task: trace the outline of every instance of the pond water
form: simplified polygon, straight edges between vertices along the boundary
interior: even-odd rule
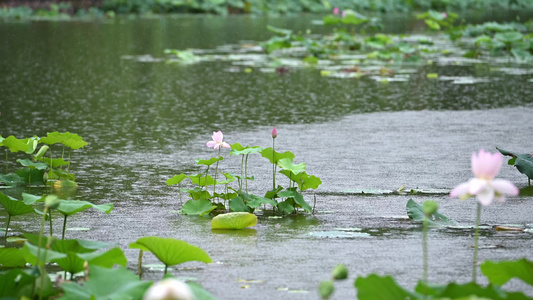
[[[143,236],[152,235],[182,239],[205,250],[216,263],[207,265],[191,263],[173,269],[174,275],[195,279],[219,299],[318,299],[316,288],[338,262],[348,265],[351,280],[337,285],[334,299],[354,298],[353,278],[373,273],[394,275],[402,285],[411,288],[422,275],[421,227],[409,221],[404,208],[408,200],[436,200],[440,205],[440,212],[466,226],[475,223],[475,202],[448,198],[446,191],[471,177],[470,154],[481,148],[494,152],[496,147],[529,154],[533,148],[533,68],[529,65],[474,63],[455,63],[408,66],[412,71],[408,81],[383,83],[367,77],[353,79],[324,77],[314,68],[293,69],[287,74],[252,72],[227,72],[233,62],[217,61],[188,65],[171,65],[160,62],[141,62],[123,57],[145,55],[161,59],[164,49],[213,49],[224,45],[264,41],[272,35],[265,28],[270,25],[320,33],[326,30],[310,22],[315,18],[192,17],[63,22],[12,22],[0,24],[3,45],[0,50],[0,135],[26,137],[54,131],[79,133],[90,145],[74,152],[72,169],[80,186],[75,199],[116,205],[109,217],[89,210],[69,218],[69,225],[76,230],[67,230],[67,237],[118,242],[128,257],[130,268],[135,269],[138,252],[128,249],[128,244]],[[223,233],[211,232],[208,219],[180,215],[177,188],[166,186],[165,181],[174,175],[199,170],[193,160],[217,155],[205,146],[213,130],[223,130],[227,142],[270,147],[272,126],[278,127],[277,149],[294,151],[297,162],[307,162],[308,172],[323,179],[319,190],[305,194],[309,203],[316,196],[316,214],[271,218],[259,215],[259,224],[253,229]],[[472,229],[435,229],[430,231],[430,282],[442,283],[451,281],[464,282],[470,280]],[[490,229],[482,232],[480,260],[533,259],[531,232],[501,232]],[[533,198],[511,197],[506,203],[483,208],[482,223],[532,225]],[[271,184],[271,166],[258,156],[250,158],[250,171],[257,179],[249,185],[252,193],[263,194]],[[404,184],[407,190],[414,188],[438,191],[431,195],[362,195],[356,190],[396,190]],[[13,232],[38,231],[37,218],[23,216],[12,220]],[[506,164],[499,175],[524,188],[528,179]],[[221,169],[238,172],[241,160],[224,153]],[[432,80],[426,77],[429,72],[451,77],[484,79],[477,81]],[[416,29],[416,23],[401,19],[387,21],[404,30]],[[319,235],[341,228],[354,236],[330,238]],[[512,281],[507,287],[533,294],[524,284]],[[158,279],[163,272],[147,269],[145,278]],[[145,263],[157,265],[158,261],[147,253]]]

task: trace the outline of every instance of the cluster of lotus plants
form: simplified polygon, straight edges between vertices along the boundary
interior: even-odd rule
[[[489,205],[494,201],[505,202],[505,195],[518,195],[520,191],[514,184],[506,180],[494,178],[499,173],[503,160],[503,155],[499,153],[491,153],[481,150],[472,154],[472,170],[475,176],[467,182],[460,184],[450,192],[450,197],[459,197],[462,201],[475,196],[477,200],[477,211],[475,228],[472,267],[472,278],[471,282],[460,284],[452,282],[445,285],[433,284],[428,281],[429,266],[427,233],[430,226],[437,226],[456,225],[454,221],[437,212],[438,206],[436,202],[429,200],[424,202],[420,205],[411,199],[407,203],[407,214],[414,221],[422,223],[422,231],[423,275],[413,292],[399,285],[392,276],[382,276],[375,274],[356,278],[353,285],[357,290],[357,297],[362,300],[381,299],[532,299],[522,292],[511,292],[503,289],[502,285],[513,279],[518,279],[533,287],[533,262],[526,259],[496,262],[486,261],[480,265],[481,272],[485,275],[489,283],[488,287],[481,285],[477,282],[479,237],[480,222],[482,207]],[[335,289],[335,281],[346,279],[348,271],[344,265],[337,265],[333,271],[332,279],[320,283],[318,289],[322,299],[330,299]],[[516,165],[520,172],[525,173],[533,170],[533,156],[529,154],[516,155],[504,150],[498,150],[502,153],[513,157],[509,163]]]
[[[316,64],[318,60],[341,54],[355,53],[365,55],[369,59],[374,59],[393,62],[419,62],[423,58],[431,58],[432,54],[447,55],[446,50],[431,47],[434,43],[431,37],[426,38],[392,35],[380,33],[383,26],[379,19],[365,16],[352,10],[345,10],[341,13],[338,9],[334,9],[332,14],[325,16],[322,21],[324,25],[334,27],[334,35],[322,36],[297,34],[287,29],[268,27],[276,35],[261,45],[268,54],[277,50],[289,48],[296,49],[304,49],[304,62]],[[501,24],[494,22],[489,22],[479,25],[457,25],[458,15],[451,12],[439,12],[431,10],[416,16],[424,21],[431,31],[446,31],[451,41],[456,42],[457,46],[466,48],[464,56],[470,58],[477,58],[481,56],[497,56],[506,55],[521,61],[531,60],[533,49],[531,27],[532,21],[526,24],[514,23]]]
[[[313,213],[313,208],[304,198],[302,192],[311,189],[317,189],[321,182],[320,178],[306,173],[306,163],[294,164],[295,155],[291,151],[279,152],[275,151],[275,140],[277,136],[277,131],[275,127],[272,131],[272,147],[264,148],[257,146],[243,146],[239,143],[229,144],[223,141],[223,132],[213,132],[212,140],[205,145],[217,151],[217,155],[208,159],[197,159],[195,163],[206,167],[203,171],[197,174],[190,175],[182,174],[176,175],[167,180],[167,185],[179,185],[180,201],[182,192],[186,193],[192,198],[182,205],[182,213],[189,215],[203,215],[208,214],[216,210],[220,211],[243,212],[252,213],[260,207],[271,208],[274,213],[285,214],[291,214],[302,210],[308,213]],[[272,189],[267,191],[262,195],[252,194],[248,188],[248,181],[255,179],[248,172],[248,160],[250,155],[260,155],[272,164]],[[230,172],[222,172],[219,168],[219,163],[225,159],[221,155],[223,149],[231,149],[229,154],[233,156],[240,156],[240,174],[234,174]],[[289,186],[285,187],[276,183],[276,174],[281,174],[289,178]],[[194,188],[182,188],[181,183],[188,178]]]
[[[53,186],[54,194],[37,195],[22,193],[21,200],[0,192],[0,204],[7,214],[4,243],[0,250],[0,266],[7,271],[0,274],[0,298],[23,299],[140,299],[144,296],[148,299],[158,299],[155,295],[174,293],[191,296],[183,299],[215,299],[198,284],[181,282],[166,274],[168,267],[190,261],[211,262],[211,258],[202,249],[180,240],[157,237],[142,237],[128,246],[133,249],[139,249],[138,275],[126,268],[127,260],[119,244],[77,239],[65,239],[65,232],[67,228],[67,217],[90,208],[109,214],[113,208],[112,204],[96,204],[86,201],[61,199],[60,197],[70,194],[65,190],[76,188],[74,177],[70,172],[70,159],[65,161],[65,146],[69,149],[78,149],[88,144],[77,134],[53,132],[42,138],[18,139],[12,136],[0,139],[3,147],[12,152],[22,152],[31,155],[32,159],[16,160],[25,168],[3,177],[4,184],[35,184]],[[150,281],[143,281],[141,277],[143,272],[142,263],[143,252],[151,252],[165,265],[164,274],[172,284],[155,285]],[[41,218],[40,234],[26,233],[14,233],[9,236],[11,218],[24,214],[33,214]],[[52,230],[52,220],[58,213],[63,219],[63,228],[60,239],[56,238]],[[55,144],[63,144],[62,158],[53,158],[50,147]],[[57,266],[60,271],[50,273],[51,265]],[[46,144],[34,154],[40,143]],[[45,237],[45,226],[49,224],[48,233]],[[50,159],[43,156],[49,150]],[[75,183],[66,186],[63,182]],[[6,162],[6,172],[10,171]],[[44,189],[48,193],[52,189]],[[30,172],[36,170],[41,172]]]
[[[56,132],[52,132],[43,137],[35,137],[19,139],[13,136],[4,137],[0,136],[0,146],[5,148],[5,165],[6,175],[0,175],[0,182],[10,186],[15,185],[41,185],[43,184],[52,185],[58,181],[60,185],[69,184],[66,182],[75,182],[75,177],[70,171],[72,150],[76,150],[84,147],[88,144],[79,135],[68,132],[62,133]],[[20,152],[29,157],[22,159],[20,158],[15,161],[22,167],[13,173],[9,173],[9,153],[17,153]]]

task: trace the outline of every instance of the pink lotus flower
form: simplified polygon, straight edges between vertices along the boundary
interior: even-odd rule
[[[219,149],[220,147],[227,148],[231,148],[231,147],[228,143],[224,142],[223,141],[223,133],[220,131],[216,132],[213,132],[212,139],[212,141],[207,142],[206,145],[207,147],[211,147],[215,149]]]
[[[272,138],[276,138],[277,136],[277,129],[274,127],[272,131]]]
[[[333,13],[334,15],[338,15],[339,13],[339,8],[338,7],[334,7],[333,9]]]
[[[506,180],[500,179],[494,179],[499,172],[503,161],[503,156],[499,153],[490,153],[480,149],[479,153],[473,153],[471,163],[473,172],[476,177],[469,180],[468,182],[462,183],[454,188],[449,195],[452,197],[458,197],[463,200],[475,196],[480,203],[485,206],[491,204],[494,199],[500,202],[504,202],[505,199],[504,194],[513,195],[519,195],[519,189],[512,183]]]
[[[447,13],[446,12],[442,12],[442,15],[444,19],[448,17]]]

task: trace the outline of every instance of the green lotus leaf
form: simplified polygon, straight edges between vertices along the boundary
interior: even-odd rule
[[[166,182],[168,186],[178,184],[186,178],[188,176],[182,173],[181,174],[173,176],[173,177],[169,179],[168,178]]]
[[[306,167],[306,163],[294,164],[292,160],[293,159],[283,158],[278,161],[277,165],[279,166],[285,170],[291,171],[294,175],[297,175],[305,171]]]
[[[1,182],[8,186],[12,186],[24,184],[26,183],[26,180],[22,177],[16,174],[12,173],[8,174],[2,175],[0,175],[0,182]]]
[[[57,143],[61,143],[66,146],[74,150],[81,148],[89,144],[84,141],[79,135],[70,133],[71,132],[60,133],[56,131],[56,132],[47,133],[47,136],[40,139],[40,142],[50,145],[56,144]]]
[[[413,200],[411,198],[407,203],[406,207],[407,213],[410,219],[416,222],[423,222],[425,218],[424,208]],[[439,226],[456,225],[457,223],[456,221],[452,220],[441,214],[436,211],[429,216],[429,224],[433,226]]]
[[[245,204],[244,200],[240,197],[235,197],[229,201],[229,206],[231,211],[234,212],[249,212],[249,213],[253,212],[253,209]]]
[[[375,274],[371,274],[367,277],[358,277],[355,282],[355,286],[357,290],[357,298],[360,300],[391,299],[422,299],[422,296],[410,292],[397,284],[393,277],[389,276],[380,276]]]
[[[216,162],[223,160],[223,157],[221,156],[217,157],[213,157],[207,160],[197,159],[194,161],[199,165],[204,165],[209,166],[215,163]]]
[[[311,213],[312,211],[312,207],[306,202],[301,194],[297,192],[295,188],[292,188],[278,193],[279,198],[280,197],[287,198],[292,198],[297,205],[298,207],[302,207],[307,213]]]
[[[520,173],[525,174],[529,178],[533,178],[533,156],[530,154],[517,154],[514,152],[507,151],[502,149],[496,148],[498,150],[504,155],[511,156],[512,158],[510,159],[508,163],[509,165],[513,165],[517,168]]]
[[[25,204],[24,202],[13,198],[4,194],[0,192],[0,204],[5,208],[8,215],[13,216],[22,215],[27,213],[31,213],[35,212],[35,209],[30,205]]]
[[[102,252],[95,252],[89,253],[77,254],[83,261],[88,261],[89,265],[95,265],[103,267],[110,268],[116,265],[120,265],[126,267],[127,263],[127,259],[122,251],[118,246],[109,250]]]
[[[29,159],[17,159],[17,163],[18,161],[22,166],[40,170],[44,170],[44,169],[48,168],[48,165],[44,163],[40,162],[33,162]]]
[[[0,275],[0,299],[20,299],[22,298],[20,294],[22,290],[29,289],[31,292],[31,286],[35,283],[36,277],[29,274],[21,268],[17,268]]]
[[[26,252],[21,249],[15,248],[0,248],[0,265],[3,267],[24,267],[26,263],[26,259],[25,258]]]
[[[139,299],[153,282],[147,281],[142,281],[131,271],[124,267],[119,267],[115,269],[104,268],[97,266],[92,266],[89,273],[89,280],[80,284],[71,282],[67,282],[61,285],[64,291],[64,295],[60,298],[63,300],[82,300],[105,299]]]
[[[507,31],[509,32],[504,32],[496,33],[494,36],[495,39],[506,44],[515,42],[520,41],[523,39],[523,35],[519,32],[515,31]]]
[[[22,168],[24,169],[19,169],[14,173],[23,180],[23,183],[33,185],[43,185],[43,178],[45,171],[46,170],[42,170],[27,168]]]
[[[190,200],[185,203],[182,207],[182,214],[187,215],[199,215],[201,216],[209,213],[213,210],[218,206],[213,205],[212,202],[206,199],[201,199],[199,200]]]
[[[214,185],[215,183],[214,179],[209,175],[203,176],[202,177],[203,173],[201,173],[194,175],[190,175],[189,178],[190,178],[192,183],[197,185],[202,186]]]
[[[65,166],[70,164],[66,161],[61,158],[51,159],[47,157],[43,157],[43,158],[38,159],[43,162],[47,165],[47,167],[51,165],[53,168],[57,168],[61,166]]]
[[[293,153],[289,151],[288,151],[281,153],[274,151],[271,147],[263,149],[261,152],[262,157],[268,158],[270,162],[274,164],[275,163],[277,164],[280,159],[287,158],[291,160],[295,157]]]
[[[77,213],[90,208],[93,208],[105,213],[109,214],[113,209],[113,204],[106,204],[96,205],[87,201],[75,200],[60,200],[60,204],[57,210],[62,214],[66,216],[70,216]]]
[[[252,208],[257,208],[261,206],[262,205],[268,204],[272,206],[276,206],[277,205],[277,201],[270,198],[263,197],[252,194],[248,194],[242,191],[238,193],[240,197],[246,201],[247,206],[251,207]]]
[[[506,283],[513,278],[517,278],[522,280],[532,286],[533,286],[533,262],[529,261],[526,258],[514,261],[508,261],[496,262],[488,261],[484,262],[481,266],[481,270],[483,274],[487,277],[490,283],[501,286]]]
[[[193,189],[187,189],[183,188],[179,190],[182,192],[190,193],[189,194],[193,200],[195,200],[210,199],[211,196],[208,191],[207,191],[200,187],[197,187]]]
[[[49,146],[47,145],[43,145],[34,157],[35,160],[40,160],[45,154],[49,148]]]
[[[27,143],[27,139],[18,139],[15,137],[11,135],[12,136],[9,136],[3,140],[3,145],[8,148],[12,152],[18,152],[20,151],[25,152],[29,149],[29,145]]]
[[[235,143],[231,145],[231,149],[232,149],[230,152],[231,155],[246,155],[254,153],[258,153],[262,151],[263,149],[262,147],[256,146],[253,147],[249,146],[244,147],[238,143]]]
[[[278,210],[284,214],[291,214],[295,209],[293,205],[293,202],[288,200],[286,200],[284,201],[279,203],[277,207],[278,207]]]
[[[67,254],[59,252],[49,249],[45,249],[45,245],[43,242],[41,245],[41,250],[39,253],[40,258],[40,262],[48,263],[49,262],[55,261],[59,259],[66,258]],[[36,263],[36,259],[38,251],[38,247],[28,242],[27,241],[22,249],[25,253],[25,257],[27,262],[33,265],[37,264]]]
[[[320,184],[321,186],[322,182],[319,177],[317,177],[313,175],[309,175],[305,172],[302,172],[298,174],[294,174],[293,172],[284,169],[278,172],[288,177],[291,181],[293,181],[298,184],[300,191],[304,191],[308,189],[317,189]]]
[[[232,213],[221,214],[213,218],[211,224],[211,229],[242,229],[248,227],[255,226],[257,223],[257,217],[253,214],[246,212],[230,212]]]
[[[212,261],[208,254],[203,250],[184,241],[175,239],[151,236],[149,237],[142,237],[129,246],[142,245],[142,251],[146,249],[154,254],[161,262],[167,266],[171,266],[191,261],[198,261],[207,263],[211,263]]]

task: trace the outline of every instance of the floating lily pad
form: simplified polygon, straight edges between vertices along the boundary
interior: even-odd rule
[[[359,232],[346,231],[338,230],[336,231],[323,231],[311,232],[307,234],[310,236],[320,238],[364,238],[372,236],[369,233]]]
[[[257,217],[253,214],[246,212],[233,212],[219,215],[214,218],[211,223],[211,229],[242,229],[248,227],[255,226],[257,223]]]

